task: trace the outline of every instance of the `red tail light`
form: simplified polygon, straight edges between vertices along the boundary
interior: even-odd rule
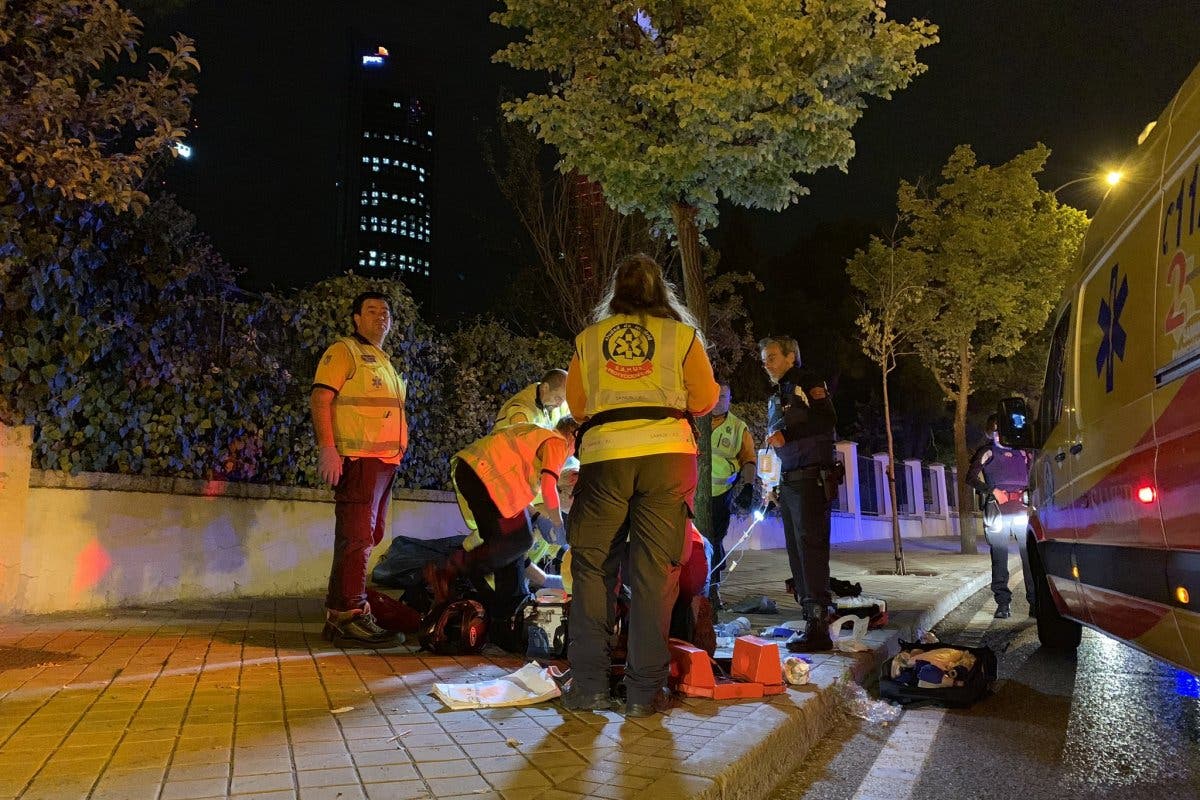
[[[1137,499],[1144,504],[1152,504],[1156,499],[1156,491],[1152,486],[1146,485],[1138,488],[1136,492]]]

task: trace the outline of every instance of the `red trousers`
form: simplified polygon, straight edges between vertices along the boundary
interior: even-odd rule
[[[389,503],[397,466],[374,458],[344,458],[342,476],[335,489],[335,521],[333,560],[329,578],[326,607],[336,611],[348,611],[365,607],[366,601],[367,568],[372,548],[382,541]]]

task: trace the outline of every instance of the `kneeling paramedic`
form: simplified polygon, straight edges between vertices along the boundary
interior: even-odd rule
[[[456,494],[465,520],[475,522],[482,542],[471,551],[457,551],[442,563],[427,563],[424,575],[440,605],[450,599],[451,588],[457,576],[466,575],[475,589],[484,595],[488,613],[495,622],[509,618],[528,593],[524,559],[534,542],[529,508],[540,491],[546,515],[552,524],[546,534],[556,545],[566,540],[558,499],[558,478],[565,462],[574,450],[574,432],[579,426],[568,416],[552,430],[529,424],[511,426],[478,440],[452,457],[451,468]],[[492,573],[494,589],[485,580]]]

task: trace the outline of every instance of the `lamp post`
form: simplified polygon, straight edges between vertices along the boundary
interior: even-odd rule
[[[1092,175],[1074,179],[1066,182],[1054,189],[1051,193],[1057,195],[1057,193],[1063,189],[1076,184],[1088,181],[1097,181],[1102,176]],[[1111,187],[1116,186],[1123,178],[1123,173],[1119,170],[1112,170],[1103,175],[1103,180]]]

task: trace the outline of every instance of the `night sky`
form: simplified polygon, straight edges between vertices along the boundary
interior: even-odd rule
[[[195,160],[173,168],[168,181],[229,261],[247,271],[243,282],[250,288],[298,286],[334,272],[337,158],[351,38],[376,39],[405,63],[437,108],[437,205],[435,253],[441,314],[479,311],[519,265],[519,229],[482,161],[480,142],[497,125],[497,98],[535,86],[536,77],[490,64],[490,56],[510,35],[487,20],[490,0],[334,2],[309,0],[278,2],[195,0],[177,12],[149,20],[144,44],[157,44],[176,29],[195,37],[203,67],[196,104]],[[830,169],[806,181],[813,193],[785,212],[723,213],[754,239],[754,253],[724,252],[726,262],[754,269],[756,260],[777,257],[819,226],[850,219],[884,223],[893,215],[898,181],[933,175],[957,143],[970,143],[984,162],[1003,161],[1040,140],[1054,150],[1043,185],[1048,189],[1106,168],[1131,147],[1145,124],[1155,118],[1200,57],[1190,32],[1196,27],[1196,0],[1008,0],[896,0],[887,6],[891,18],[925,17],[940,25],[941,43],[920,52],[929,70],[889,101],[873,101],[853,133],[859,147],[846,175]],[[1084,182],[1063,190],[1061,199],[1094,211],[1101,191]],[[726,222],[710,238],[720,248]]]

